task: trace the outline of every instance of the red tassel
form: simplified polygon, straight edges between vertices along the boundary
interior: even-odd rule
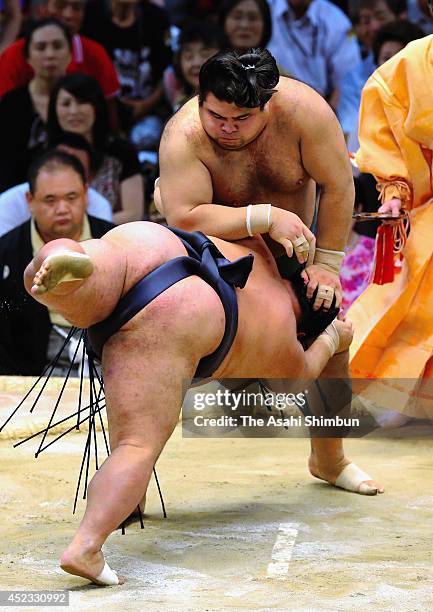
[[[374,266],[372,273],[372,282],[375,284],[382,285],[388,283],[393,282],[394,278],[394,246],[393,227],[389,224],[383,224],[378,229],[376,238]]]

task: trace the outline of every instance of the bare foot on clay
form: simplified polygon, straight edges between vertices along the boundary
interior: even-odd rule
[[[375,495],[379,493],[384,493],[384,487],[371,478],[370,476],[358,468],[355,464],[344,458],[337,465],[329,466],[319,466],[314,455],[310,455],[309,462],[309,470],[312,475],[317,478],[325,481],[334,486],[363,495]]]
[[[32,294],[42,294],[53,289],[62,283],[67,282],[85,279],[91,275],[93,271],[93,263],[88,255],[71,251],[60,251],[46,257],[37,273],[35,274],[31,290]]]
[[[60,565],[63,570],[70,574],[82,577],[91,581],[99,586],[109,586],[120,585],[124,583],[124,577],[118,576],[116,572],[110,568],[104,559],[102,551],[87,551],[83,549],[79,550],[70,546],[63,554],[60,561]]]

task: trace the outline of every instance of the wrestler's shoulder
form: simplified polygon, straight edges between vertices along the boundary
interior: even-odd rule
[[[164,130],[163,139],[166,141],[176,137],[177,141],[181,134],[186,138],[185,142],[191,145],[199,139],[203,130],[202,128],[198,111],[198,105],[197,96],[184,104],[171,118],[166,125]]]
[[[308,114],[312,108],[318,112],[326,108],[330,108],[329,104],[323,98],[320,94],[307,84],[292,78],[286,77],[280,77],[277,88],[279,94],[274,97],[277,106],[289,113]]]
[[[279,95],[275,96],[275,109],[283,115],[287,116],[291,123],[299,124],[301,128],[315,123],[310,120],[334,113],[331,108],[321,95],[308,85],[295,79],[281,76],[277,87]],[[308,122],[304,121],[308,117]]]

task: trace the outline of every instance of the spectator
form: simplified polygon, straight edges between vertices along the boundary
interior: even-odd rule
[[[29,84],[11,91],[0,100],[0,192],[25,181],[29,165],[33,156],[42,149],[46,139],[45,125],[50,94],[56,82],[65,72],[71,57],[71,38],[69,32],[65,26],[53,18],[49,18],[34,23],[25,39],[24,52],[26,58],[33,69],[34,75]]]
[[[397,18],[404,18],[406,13],[406,0],[359,0],[351,5],[350,15],[361,51],[362,57],[365,58],[371,53],[374,39],[377,33],[381,27],[393,21]]]
[[[83,135],[91,145],[93,152],[91,167],[91,186],[110,201],[113,211],[113,219],[116,224],[141,220],[144,213],[144,203],[143,180],[136,151],[132,144],[113,135],[109,129],[106,103],[101,89],[96,81],[90,77],[78,73],[66,76],[59,80],[51,96],[48,113],[48,132],[49,142],[56,142],[63,130]]]
[[[86,215],[87,197],[87,188],[84,170],[78,159],[59,151],[51,151],[34,161],[29,172],[29,190],[27,198],[32,218],[0,238],[0,273],[3,280],[0,287],[0,374],[15,375],[39,375],[57,353],[64,341],[63,337],[70,329],[70,324],[57,313],[34,301],[26,294],[23,283],[23,274],[26,267],[43,244],[58,238],[81,240],[99,238],[112,228],[112,224]],[[59,361],[54,375],[63,375],[70,361],[65,357]]]
[[[271,38],[272,28],[271,16],[269,6],[266,0],[224,0],[219,7],[219,23],[226,33],[229,39],[231,47],[240,51],[245,51],[250,48],[257,47],[266,48]]]
[[[215,19],[220,0],[163,0],[165,6],[169,15],[170,22],[180,28],[185,27],[190,19],[206,21],[211,21]]]
[[[331,100],[336,89],[347,70],[356,65],[361,59],[358,45],[351,33],[351,23],[344,13],[328,0],[270,0],[272,20],[272,35],[268,48],[282,67],[296,78],[308,84],[329,100]]]
[[[375,64],[379,67],[404,48],[410,42],[424,37],[424,33],[421,28],[410,22],[401,20],[383,27],[378,33],[373,44],[373,53]]]
[[[13,43],[18,35],[21,26],[22,18],[21,9],[19,0],[4,0],[3,9],[0,38],[0,53],[2,53],[6,47]]]
[[[408,0],[407,11],[407,18],[413,23],[420,27],[426,35],[433,34],[433,22],[432,15],[430,11],[428,0]]]
[[[163,86],[162,79],[164,70],[170,64],[171,52],[165,43],[169,27],[168,17],[163,9],[149,2],[139,2],[139,0],[94,0],[88,4],[84,28],[87,35],[101,43],[109,53],[114,63],[121,86],[121,97],[119,103],[119,115],[121,128],[130,134],[131,140],[141,149],[157,150],[164,123],[158,115],[158,108],[163,96]]]
[[[271,38],[272,30],[271,16],[269,6],[266,0],[224,0],[219,9],[219,22],[229,39],[231,47],[241,52],[244,52],[251,48],[261,47],[266,48]],[[291,75],[280,65],[278,65],[280,75],[290,77]]]
[[[229,46],[228,39],[220,28],[212,23],[191,20],[182,30],[179,37],[179,49],[174,60],[174,70],[171,66],[165,71],[164,78],[166,97],[175,111],[192,96],[198,92],[200,68],[206,60],[221,50]]]
[[[43,0],[37,6],[35,17],[48,16],[56,17],[68,27],[72,35],[72,60],[67,69],[67,73],[80,72],[93,76],[100,84],[107,99],[119,93],[119,83],[114,66],[103,47],[96,42],[78,34],[84,15],[84,6],[85,0]],[[0,57],[0,96],[13,89],[25,85],[31,80],[33,73],[32,67],[27,63],[24,51],[24,39],[21,38],[5,50]]]
[[[31,217],[26,198],[26,194],[29,190],[28,182],[17,185],[0,195],[0,237],[24,222]],[[91,146],[85,138],[77,134],[65,132],[60,135],[58,142],[52,143],[57,149],[77,157],[83,165],[86,176],[86,182],[89,182],[90,170],[90,163],[92,152]],[[112,209],[110,203],[94,189],[90,187],[88,190],[88,211],[90,215],[111,222],[112,220]]]

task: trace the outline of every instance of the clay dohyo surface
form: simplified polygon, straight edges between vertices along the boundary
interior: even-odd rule
[[[122,587],[99,588],[59,570],[58,559],[73,533],[85,508],[83,500],[73,517],[72,503],[86,432],[72,433],[34,460],[35,442],[12,449],[11,434],[0,439],[0,510],[1,514],[0,589],[27,590],[69,590],[71,610],[122,611],[144,609],[148,611],[261,610],[432,610],[433,447],[433,440],[372,439],[348,440],[345,446],[350,457],[387,487],[384,496],[365,497],[338,490],[312,478],[307,472],[308,439],[182,439],[179,426],[157,465],[169,518],[163,519],[154,480],[150,484],[144,530],[136,523],[112,535],[103,549],[109,563],[127,579]],[[24,384],[17,379],[4,380],[0,393],[0,416],[2,420],[23,394]],[[269,565],[282,560],[279,574],[269,578]],[[37,417],[23,414],[21,427],[30,422]]]

